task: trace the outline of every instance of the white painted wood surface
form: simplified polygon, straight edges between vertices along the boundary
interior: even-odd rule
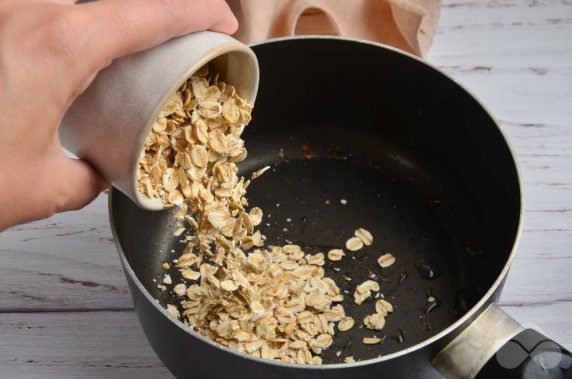
[[[443,69],[472,91],[490,110],[500,122],[515,151],[522,171],[526,204],[524,229],[514,264],[507,281],[501,300],[502,306],[523,324],[536,326],[572,350],[572,0],[445,0],[439,30],[428,60]],[[55,216],[51,219],[15,227],[0,235],[0,378],[91,378],[95,377],[124,378],[170,377],[168,373],[149,347],[137,322],[107,222],[106,196],[102,195],[84,210]]]

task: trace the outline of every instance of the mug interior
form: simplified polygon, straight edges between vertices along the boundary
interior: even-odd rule
[[[154,122],[158,117],[170,96],[174,93],[195,73],[201,68],[208,64],[213,72],[218,73],[221,79],[227,83],[232,84],[241,98],[254,103],[257,93],[259,76],[257,59],[249,48],[238,44],[226,46],[217,49],[191,65],[185,74],[180,77],[163,96],[156,109],[144,128],[139,139],[139,147],[137,157],[132,164],[131,190],[137,202],[142,208],[153,211],[163,210],[166,207],[160,198],[149,198],[137,190],[137,181],[138,159],[143,153],[145,139],[150,131]]]

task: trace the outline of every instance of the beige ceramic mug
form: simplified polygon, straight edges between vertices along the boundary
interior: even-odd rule
[[[247,101],[254,102],[258,87],[259,75],[257,59],[251,49],[228,35],[214,32],[201,32],[174,39],[152,49],[119,59],[100,72],[84,93],[80,95],[65,114],[60,129],[60,137],[64,148],[92,164],[107,181],[120,190],[141,207],[151,210],[164,209],[161,199],[150,199],[137,191],[136,177],[139,158],[142,152],[145,139],[153,123],[169,96],[177,90],[193,73],[209,62],[222,80],[235,86],[238,94]]]

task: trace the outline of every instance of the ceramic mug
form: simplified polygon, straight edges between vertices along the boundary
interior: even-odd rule
[[[259,76],[258,63],[252,50],[230,36],[220,33],[205,31],[177,38],[151,49],[115,60],[111,65],[100,72],[84,93],[78,97],[65,114],[60,129],[60,138],[64,148],[93,165],[103,177],[141,207],[150,210],[161,210],[165,206],[160,198],[150,199],[137,190],[136,175],[145,140],[154,121],[169,97],[195,72],[209,62],[222,80],[235,86],[238,94],[247,101],[254,102],[258,87]]]

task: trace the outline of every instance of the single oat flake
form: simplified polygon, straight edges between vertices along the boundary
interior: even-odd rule
[[[373,237],[371,233],[367,230],[363,228],[358,228],[360,229],[355,230],[354,235],[360,239],[366,246],[368,246],[372,245],[373,241]]]
[[[327,256],[329,260],[334,261],[341,261],[343,257],[345,254],[342,249],[332,249],[328,251]]]
[[[356,304],[361,305],[365,300],[371,296],[371,291],[377,292],[381,289],[378,283],[372,280],[368,280],[357,286],[354,295],[354,300]]]
[[[376,312],[382,314],[386,315],[393,312],[393,308],[392,304],[387,301],[383,299],[381,299],[376,302],[375,306]]]
[[[380,256],[377,261],[379,266],[383,268],[385,268],[389,267],[395,263],[396,259],[392,254],[388,253],[387,253]]]
[[[379,313],[374,313],[376,314],[368,315],[363,320],[364,324],[368,329],[379,330],[383,329],[383,328],[385,324],[385,319],[384,315]]]
[[[354,323],[354,319],[350,317],[344,317],[339,321],[338,326],[338,330],[343,332],[346,331],[347,331],[353,327],[355,322]]]
[[[346,241],[346,249],[353,252],[357,251],[363,248],[364,244],[362,240],[360,238],[356,237],[352,237]]]
[[[362,343],[367,345],[371,345],[378,344],[383,341],[382,340],[382,339],[375,337],[365,337],[362,339]]]

